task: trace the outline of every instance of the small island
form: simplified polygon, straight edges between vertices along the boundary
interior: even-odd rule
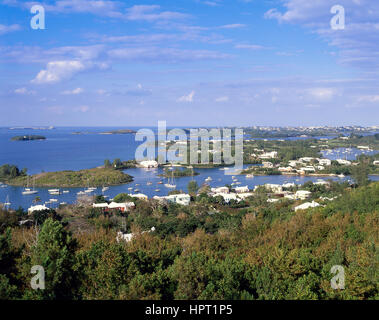
[[[45,136],[37,135],[26,135],[22,136],[15,136],[11,138],[11,141],[25,141],[42,140],[46,140],[46,138]]]
[[[133,181],[133,177],[118,170],[110,168],[103,168],[86,169],[77,171],[44,172],[36,175],[29,176],[29,180],[34,182],[35,187],[53,187],[58,188],[81,187],[94,187],[118,185],[129,183]],[[14,186],[24,186],[27,182],[27,178],[26,174],[21,176],[18,176],[8,179],[7,184]]]
[[[169,178],[173,176],[178,178],[180,177],[195,176],[200,174],[198,172],[194,172],[191,168],[176,168],[171,170],[167,168],[165,168],[164,172],[165,173],[158,175],[164,177]]]
[[[103,132],[99,133],[102,134],[109,134],[107,135],[114,134],[131,134],[136,133],[136,131],[129,129],[122,129],[118,130],[115,130]]]

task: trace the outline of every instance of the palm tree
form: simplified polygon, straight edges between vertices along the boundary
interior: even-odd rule
[[[41,198],[38,196],[36,196],[33,201],[34,204],[37,204],[35,203],[41,202]]]

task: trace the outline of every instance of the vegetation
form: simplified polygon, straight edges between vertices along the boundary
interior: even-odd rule
[[[109,168],[95,168],[93,169],[88,169],[77,171],[46,172],[31,176],[34,182],[36,187],[85,187],[90,186],[97,187],[105,185],[117,185],[127,183],[134,181],[132,177],[120,171]],[[7,183],[16,186],[22,186],[26,184],[27,178],[25,174],[8,180]]]
[[[99,133],[102,134],[127,134],[136,133],[136,131],[129,129],[122,129],[118,130],[113,130]]]
[[[176,168],[174,169],[170,168],[166,168],[165,167],[164,172],[161,176],[166,177],[166,178],[174,176],[175,177],[179,177],[194,176],[199,175],[199,173],[192,170],[193,169],[187,168]]]
[[[277,203],[267,203],[267,195],[263,189],[256,192],[254,196],[239,204],[232,202],[228,204],[203,192],[196,196],[190,206],[184,206],[132,199],[136,205],[126,216],[119,212],[109,215],[103,214],[101,210],[74,205],[61,208],[45,219],[40,227],[23,227],[14,222],[15,214],[0,213],[1,224],[0,247],[0,298],[5,299],[251,299],[269,300],[274,299],[379,299],[378,260],[379,228],[379,183],[373,183],[353,189],[344,184],[331,183],[330,190],[308,183],[302,187],[323,194],[329,193],[340,194],[339,198],[321,207],[303,211],[293,212],[293,202],[284,200]],[[34,265],[42,265],[46,273],[46,289],[34,291],[30,287],[30,268]],[[333,290],[329,282],[333,276],[330,272],[332,265],[343,265],[345,274],[345,290]],[[116,232],[122,229],[135,235],[131,242],[116,242]],[[120,200],[130,200],[124,195],[119,195]],[[141,233],[154,227],[156,231]]]
[[[16,136],[11,138],[11,141],[24,141],[41,140],[45,140],[46,138],[45,136],[37,135],[27,135],[23,136]]]
[[[25,177],[26,175],[27,169],[23,169],[20,171],[18,167],[14,165],[5,164],[5,165],[0,166],[0,180],[4,181],[8,181],[9,179],[13,179],[19,177]]]

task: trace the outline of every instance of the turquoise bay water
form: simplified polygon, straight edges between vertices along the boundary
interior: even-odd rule
[[[20,168],[28,168],[28,174],[34,174],[44,171],[77,170],[101,166],[106,158],[111,160],[118,158],[125,160],[134,159],[135,150],[141,142],[136,142],[134,134],[107,135],[93,134],[71,134],[76,131],[97,133],[121,128],[98,127],[94,128],[80,127],[67,127],[50,130],[36,130],[24,129],[10,130],[6,128],[0,128],[0,165],[7,163],[16,165]],[[170,189],[165,188],[163,184],[156,184],[162,179],[157,175],[163,172],[161,168],[148,170],[136,168],[125,171],[135,178],[131,184],[110,187],[104,194],[112,198],[120,192],[134,193],[135,188],[150,197],[155,195],[166,196]],[[44,203],[53,197],[59,201],[49,206],[57,206],[60,202],[72,203],[76,201],[78,191],[83,191],[83,188],[71,188],[69,193],[56,196],[50,195],[46,188],[36,188],[38,194],[25,196],[21,194],[23,188],[7,186],[0,189],[0,202],[4,202],[8,196],[13,208],[21,207],[26,208],[31,207],[33,199],[38,195]],[[217,169],[194,169],[201,174],[194,177],[187,177],[177,178],[175,182],[178,190],[187,191],[187,184],[192,179],[197,181],[200,186],[208,176],[213,179],[208,183],[213,187],[222,186],[233,183],[232,178],[223,171]],[[266,183],[275,183],[280,184],[291,182],[302,184],[308,181],[316,181],[318,177],[278,176],[257,176],[251,179],[247,179],[243,176],[237,176],[240,186],[248,186],[252,189],[257,185],[262,185]],[[44,135],[48,139],[44,141],[10,141],[10,138],[16,135],[30,135],[28,134]],[[101,194],[101,188],[98,188],[93,194]],[[378,176],[372,178],[378,181]],[[146,184],[151,181],[151,185]],[[155,191],[158,187],[159,192]],[[136,130],[139,128],[130,128]],[[333,178],[337,180],[341,178]]]

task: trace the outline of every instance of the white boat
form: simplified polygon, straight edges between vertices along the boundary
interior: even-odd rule
[[[137,189],[134,189],[134,192],[139,192],[141,190]]]
[[[58,200],[56,199],[49,199],[50,202],[58,202]]]
[[[64,202],[61,202],[60,205],[66,205],[68,203]]]
[[[168,178],[168,182],[165,184],[163,185],[167,188],[175,189],[176,187],[176,185],[174,181],[174,174],[172,170],[171,173],[172,171],[171,180],[169,179],[171,178]]]
[[[343,174],[338,175],[339,178],[344,178],[346,176]]]
[[[129,186],[128,190],[132,190],[134,188],[130,187]]]
[[[48,189],[48,192],[51,193],[55,193],[60,191],[60,189]]]
[[[80,191],[76,193],[78,194],[76,195],[82,195],[87,194],[85,192],[81,191]]]
[[[63,190],[63,193],[69,193],[71,191],[67,190]]]
[[[214,180],[210,177],[209,177],[204,180],[208,182]]]
[[[155,192],[160,192],[160,189],[155,189]]]
[[[104,186],[102,189],[102,192],[106,192],[105,191],[109,190],[109,187]]]
[[[146,185],[152,185],[152,182],[147,182]]]
[[[55,191],[48,192],[50,193],[48,194],[55,195],[60,195],[61,194],[59,190]]]
[[[92,193],[95,191],[92,189],[87,189],[83,191],[85,192],[84,193],[90,194],[88,193]]]
[[[30,189],[29,186],[29,177],[28,175],[27,182],[27,186],[22,193],[22,195],[29,195],[38,193],[38,191],[34,189],[34,179],[33,182],[33,189]]]
[[[254,175],[252,174],[247,174],[246,177],[246,179],[253,178],[254,178]]]
[[[4,205],[4,207],[9,208],[11,204],[9,200],[9,196],[7,195]]]

